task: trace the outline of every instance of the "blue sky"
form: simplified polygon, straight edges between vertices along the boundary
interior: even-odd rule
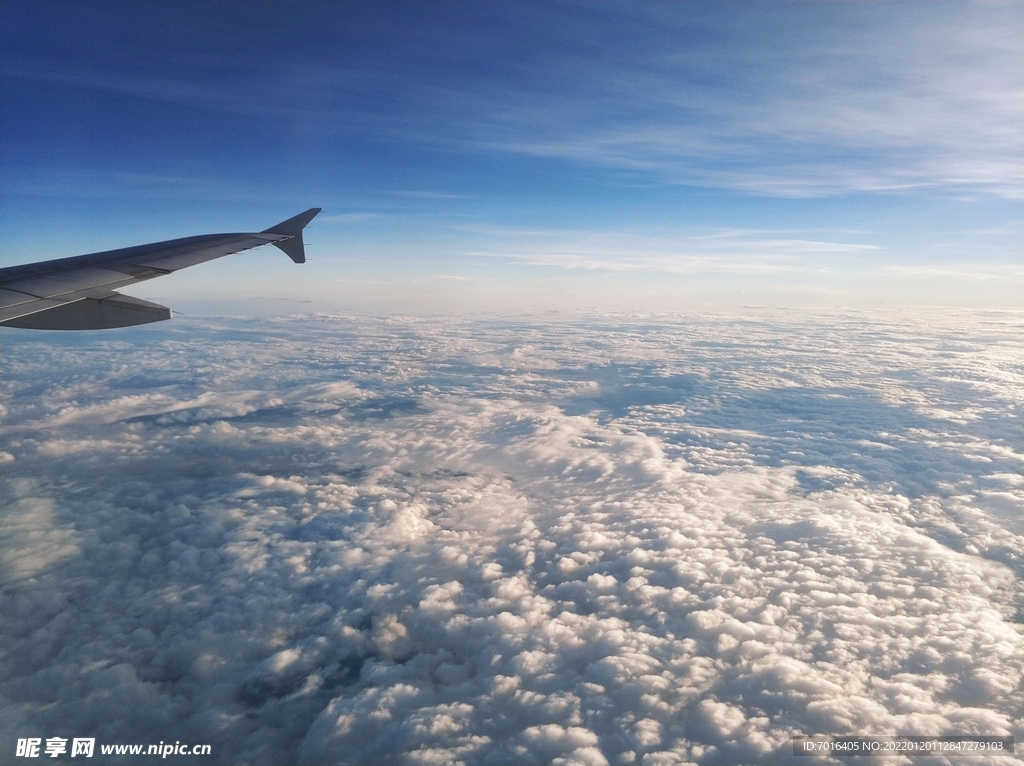
[[[143,285],[131,292],[196,314],[307,310],[382,313],[514,312],[525,310],[684,310],[760,305],[850,305],[897,304],[1022,305],[1024,9],[1019,3],[636,4],[52,3],[4,2],[0,7],[2,86],[0,107],[0,234],[5,265],[206,232],[261,229],[315,204],[325,209],[307,233],[311,262],[299,269],[269,247]]]

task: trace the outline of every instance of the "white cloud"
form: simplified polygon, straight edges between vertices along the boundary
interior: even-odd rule
[[[817,732],[1022,734],[1020,597],[1024,538],[1010,519],[1024,501],[1019,426],[1005,415],[1024,387],[1017,361],[1020,312],[964,312],[955,314],[807,314],[642,318],[518,324],[439,320],[294,319],[208,327],[186,320],[93,341],[81,349],[30,332],[5,336],[5,447],[15,459],[5,465],[4,749],[23,736],[95,736],[104,741],[204,741],[224,763],[599,763],[745,762],[786,757],[792,735]]]
[[[571,269],[602,269],[614,271],[650,270],[670,273],[691,274],[696,272],[746,274],[815,271],[842,263],[839,259],[878,253],[882,248],[871,243],[822,241],[793,238],[786,232],[724,230],[700,234],[668,235],[623,231],[589,232],[569,230],[539,230],[481,226],[468,229],[479,233],[502,237],[506,244],[464,251],[465,256],[502,258],[534,265],[553,266]]]
[[[490,130],[476,139],[489,148],[613,167],[684,184],[731,188],[771,195],[809,197],[846,192],[902,191],[907,189],[972,188],[1015,198],[1021,196],[1021,140],[1020,15],[1008,4],[950,5],[940,9],[858,4],[828,7],[822,12],[781,13],[753,7],[721,19],[711,12],[698,21],[672,8],[645,8],[625,24],[652,24],[646,50],[634,56],[612,57],[586,67],[569,53],[543,62],[553,74],[533,91],[512,94],[498,105],[480,104]]]
[[[47,497],[18,496],[28,490],[29,481],[23,481],[21,487],[14,485],[12,494],[17,498],[6,504],[2,525],[2,546],[0,550],[0,564],[5,582],[13,582],[32,577],[54,563],[72,556],[79,552],[73,533],[54,524],[54,501]]]
[[[365,212],[350,212],[341,214],[323,216],[319,216],[318,223],[329,223],[344,224],[359,223],[373,219],[379,216],[379,213]]]

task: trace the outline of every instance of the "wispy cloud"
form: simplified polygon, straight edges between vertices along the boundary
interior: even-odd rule
[[[378,217],[381,214],[370,212],[352,212],[350,213],[338,214],[332,215],[318,216],[318,222],[323,223],[351,224],[371,220]]]
[[[396,190],[387,192],[393,195],[415,199],[430,200],[442,200],[463,199],[468,196],[463,194],[448,192],[428,190]]]
[[[426,16],[413,9],[388,21],[390,45],[357,58],[331,41],[376,20],[348,18],[342,5],[323,15],[313,33],[321,54],[276,67],[249,52],[212,54],[169,72],[108,52],[108,66],[5,67],[4,76],[46,82],[62,82],[152,100],[281,121],[297,136],[318,135],[325,142],[340,134],[358,133],[380,141],[457,153],[531,156],[620,171],[663,183],[718,187],[783,197],[810,197],[844,193],[944,189],[1017,198],[1024,188],[1021,118],[1024,111],[1024,78],[1020,65],[1024,22],[1017,3],[895,5],[858,3],[770,7],[757,5],[697,6],[692,4],[608,6],[563,4],[488,5],[460,24],[449,23],[450,8]],[[422,199],[452,199],[452,192],[409,190],[394,193]]]
[[[882,270],[895,275],[908,276],[915,276],[948,280],[990,281],[1011,279],[1020,283],[1024,289],[1024,269],[1019,266],[1008,266],[1004,264],[996,264],[988,263],[983,269],[977,264],[966,264],[962,265],[950,264],[942,265],[914,264],[887,265]]]
[[[629,47],[593,57],[568,44],[559,52],[545,51],[533,65],[517,62],[515,86],[495,90],[471,79],[456,90],[437,83],[418,83],[433,101],[472,119],[445,125],[443,137],[432,119],[417,127],[420,140],[618,168],[674,183],[731,188],[771,195],[805,197],[839,193],[961,188],[1014,198],[1024,189],[1024,154],[1019,127],[1024,109],[1024,78],[1019,65],[1024,24],[1015,5],[877,6],[853,4],[781,13],[744,5],[731,18],[712,13],[696,22],[683,6],[639,9],[622,23],[633,31],[658,23],[675,34],[654,35],[641,50]],[[575,20],[596,39],[606,19],[598,13]],[[722,39],[723,44],[713,47],[701,39]]]
[[[635,270],[688,273],[696,271],[757,273],[762,272],[804,271],[834,264],[836,258],[869,255],[880,250],[879,246],[870,243],[812,240],[781,236],[784,232],[724,230],[698,234],[661,235],[620,231],[600,232],[577,230],[544,230],[495,226],[468,226],[462,228],[499,240],[494,244],[463,251],[466,256],[503,258],[530,264],[574,269]]]
[[[471,283],[491,282],[495,281],[493,278],[468,276],[464,275],[438,275],[438,279],[454,281],[458,282]]]

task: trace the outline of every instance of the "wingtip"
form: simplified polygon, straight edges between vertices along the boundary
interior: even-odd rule
[[[304,263],[305,259],[302,232],[305,226],[323,210],[317,206],[263,231],[267,233],[287,235],[289,239],[278,241],[273,243],[290,257],[296,263]]]

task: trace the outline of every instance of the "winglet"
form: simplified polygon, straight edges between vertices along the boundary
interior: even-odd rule
[[[312,208],[300,214],[278,224],[261,233],[288,235],[288,239],[273,242],[273,244],[283,251],[296,263],[305,263],[305,258],[302,234],[303,229],[315,216],[321,212],[321,208]]]

